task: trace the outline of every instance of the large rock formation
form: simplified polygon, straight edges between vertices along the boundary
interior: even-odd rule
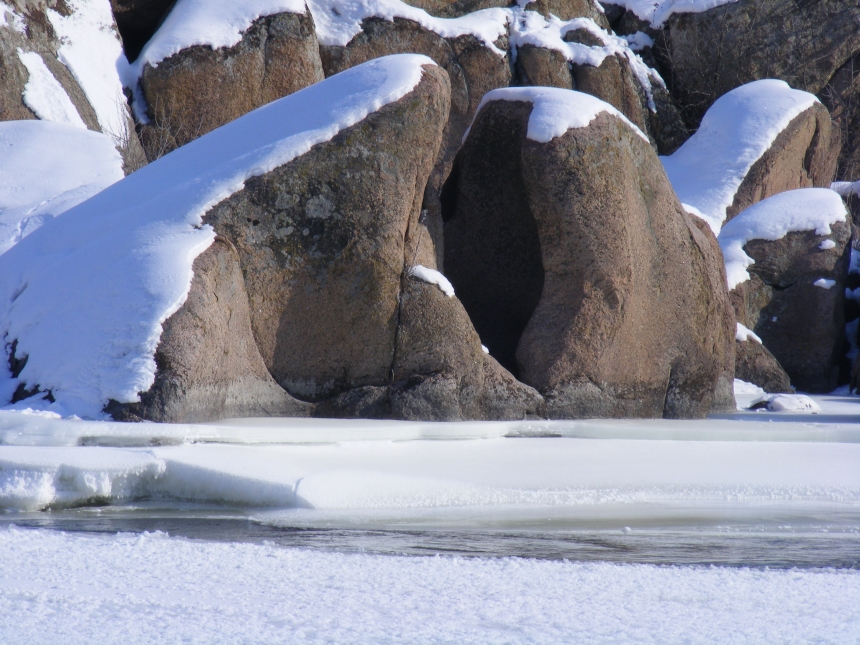
[[[789,377],[779,363],[766,347],[761,344],[760,340],[748,338],[744,340],[738,340],[735,349],[735,377],[746,382],[755,384],[763,389],[768,393],[793,393]]]
[[[111,0],[111,6],[127,57],[130,61],[134,61],[147,42],[156,31],[161,22],[176,0]]]
[[[744,211],[724,227],[719,238],[726,257],[731,299],[739,322],[754,332],[786,372],[797,389],[809,392],[830,392],[838,385],[839,368],[845,352],[844,293],[849,261],[848,248],[851,231],[844,206],[836,193],[821,189],[807,189],[778,194]]]
[[[799,2],[795,0],[738,0],[698,13],[674,13],[664,25],[656,47],[666,68],[664,76],[681,104],[683,113],[690,126],[695,127],[705,112],[718,97],[739,86],[758,79],[772,78],[785,80],[793,87],[814,93],[820,92],[838,69],[860,50],[860,6],[853,0],[831,0],[819,2]]]
[[[835,125],[840,129],[843,145],[838,164],[838,178],[847,181],[860,180],[860,52],[835,72],[833,76],[819,95],[830,111]]]
[[[731,397],[726,371],[733,365],[734,327],[727,298],[724,268],[713,241],[707,239],[681,207],[653,151],[644,137],[610,106],[584,94],[546,88],[497,91],[487,96],[458,157],[446,191],[445,268],[490,352],[546,397],[551,418],[607,416],[702,417],[711,409],[718,388],[721,400]]]
[[[251,331],[248,300],[236,250],[227,240],[216,239],[212,246],[194,261],[194,278],[184,306],[166,321],[155,357],[158,368],[155,384],[141,396],[141,403],[121,405],[113,402],[107,409],[117,420],[143,420],[177,422],[193,422],[236,417],[283,416],[309,416],[312,405],[294,399],[274,381],[263,362]]]
[[[177,38],[176,33],[193,27],[198,16],[172,13],[141,54],[143,64],[141,84],[148,106],[150,124],[143,127],[142,138],[149,158],[154,159],[260,106],[287,95],[323,79],[317,40],[312,15],[306,9],[305,13],[281,13],[257,18],[233,46],[214,48],[208,45],[192,45],[161,60],[166,44]],[[186,38],[193,43],[193,34]]]
[[[512,80],[508,56],[488,47],[474,36],[469,34],[446,38],[411,20],[397,18],[392,21],[376,18],[368,18],[362,21],[362,31],[351,39],[345,46],[324,45],[319,48],[325,75],[329,76],[374,58],[391,54],[413,52],[428,56],[447,71],[451,84],[451,107],[438,156],[428,182],[424,208],[429,211],[422,225],[427,227],[427,254],[422,256],[422,261],[431,265],[441,264],[442,240],[439,194],[467,129],[484,94],[493,89],[508,86]],[[504,49],[507,43],[499,42]]]

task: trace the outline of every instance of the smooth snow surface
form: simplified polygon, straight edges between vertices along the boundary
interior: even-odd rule
[[[43,121],[10,121],[0,123],[0,254],[40,227],[44,222],[77,205],[124,177],[121,158],[111,137],[84,129]]]
[[[530,45],[560,52],[572,64],[599,67],[607,56],[618,55],[626,60],[641,86],[646,96],[649,109],[656,112],[652,91],[652,81],[665,88],[664,82],[657,72],[647,66],[633,50],[627,38],[618,36],[602,29],[590,18],[576,18],[569,21],[562,21],[552,15],[547,19],[535,11],[517,11],[512,14],[510,37],[510,46],[517,48]],[[565,41],[564,36],[569,32],[581,29],[586,30],[601,42],[601,46],[590,46],[579,43]],[[653,40],[642,34],[647,38],[653,46]],[[644,45],[647,41],[639,40]]]
[[[5,557],[0,585],[0,634],[7,645],[179,643],[304,643],[311,644],[422,643],[568,645],[601,643],[668,644],[855,643],[860,635],[860,573],[848,570],[789,571],[565,562],[507,558],[411,557],[329,553],[280,548],[272,544],[205,543],[154,533],[91,536],[12,528],[0,530],[0,552]]]
[[[557,137],[564,135],[569,129],[586,127],[600,114],[605,112],[623,121],[639,136],[648,143],[647,136],[613,106],[589,94],[564,89],[544,87],[514,87],[496,89],[485,94],[476,112],[476,118],[484,105],[493,101],[517,101],[533,103],[533,107],[529,120],[527,135],[529,139],[542,143],[546,143]],[[464,140],[468,137],[469,129],[464,135]]]
[[[453,297],[455,293],[452,285],[448,279],[440,272],[420,265],[417,265],[410,268],[409,275],[427,283],[436,285],[443,293],[449,297]]]
[[[653,28],[660,28],[667,19],[674,13],[700,13],[726,4],[735,3],[739,0],[603,0],[608,4],[620,5],[631,11],[642,20],[649,22]]]
[[[37,397],[28,403],[96,419],[108,400],[134,401],[152,385],[155,372],[154,354],[164,321],[184,303],[192,278],[192,262],[213,242],[215,232],[201,221],[205,212],[243,187],[245,181],[286,163],[412,90],[421,79],[423,65],[434,65],[428,57],[406,54],[375,59],[258,109],[148,165],[43,226],[0,257],[0,334],[9,343],[18,340],[18,357],[29,356],[19,381],[51,391],[57,402],[51,405]],[[8,374],[0,376],[0,393],[10,396],[17,383]]]
[[[87,129],[77,110],[63,87],[56,79],[48,68],[39,54],[35,52],[25,52],[18,48],[18,57],[27,70],[29,76],[23,92],[23,100],[25,104],[39,119]]]
[[[739,322],[736,325],[736,340],[740,342],[745,342],[751,340],[756,342],[762,344],[761,339],[752,331]]]
[[[709,108],[702,121],[699,130],[672,155],[661,158],[669,178],[681,202],[692,206],[699,211],[717,236],[726,217],[726,209],[732,205],[737,191],[750,169],[794,118],[819,101],[814,95],[790,88],[784,81],[767,79],[748,83],[722,96]]]
[[[844,203],[837,193],[829,189],[809,188],[779,193],[747,208],[723,226],[717,238],[725,259],[729,290],[750,278],[747,268],[755,262],[742,248],[751,240],[779,240],[790,232],[813,231],[818,235],[830,235],[832,224],[846,220],[847,212]]]
[[[50,8],[45,12],[62,44],[58,51],[58,59],[68,67],[83,90],[95,112],[102,131],[120,142],[128,133],[129,125],[121,78],[127,74],[128,65],[113,18],[110,0],[66,0],[71,13],[67,17]]]

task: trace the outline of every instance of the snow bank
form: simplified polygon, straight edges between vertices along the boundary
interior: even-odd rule
[[[62,44],[58,51],[58,57],[70,70],[85,94],[95,112],[102,131],[119,141],[127,135],[129,126],[121,80],[127,73],[128,66],[114,22],[110,0],[66,0],[71,13],[67,16],[50,9],[45,12]]]
[[[409,275],[427,283],[436,285],[443,293],[449,297],[453,297],[455,293],[452,285],[448,279],[441,273],[435,270],[420,265],[410,267]]]
[[[25,52],[18,47],[18,58],[28,71],[28,78],[22,97],[25,104],[39,119],[64,124],[75,127],[86,129],[85,125],[73,103],[63,87],[56,79],[48,68],[39,54],[35,52]]]
[[[184,303],[192,278],[192,263],[214,240],[214,231],[200,219],[212,207],[241,189],[248,178],[261,175],[287,162],[412,90],[421,79],[421,66],[433,64],[429,58],[408,54],[375,59],[254,111],[147,166],[48,223],[0,257],[0,333],[8,343],[18,340],[18,357],[29,356],[19,381],[53,392],[56,410],[96,418],[109,399],[130,403],[151,386],[156,368],[153,357],[164,321]],[[15,389],[9,374],[0,377],[0,390]]]
[[[640,19],[649,22],[653,28],[660,28],[673,13],[700,13],[726,4],[735,3],[739,0],[602,0],[607,4],[620,5],[631,11]]]
[[[31,121],[14,121],[0,123],[0,255],[5,252],[48,220],[75,206],[123,178],[122,160],[109,136],[67,125],[35,120]]]
[[[546,143],[564,134],[570,129],[586,127],[600,114],[605,112],[623,121],[639,136],[648,143],[648,137],[613,106],[589,94],[564,89],[543,87],[513,87],[496,89],[485,94],[476,112],[476,119],[483,106],[493,101],[519,101],[532,103],[533,107],[529,120],[527,135],[529,139],[542,143]],[[468,136],[470,129],[464,135],[464,141]]]
[[[562,21],[552,15],[547,19],[535,11],[514,10],[512,14],[510,36],[510,44],[514,48],[530,45],[560,52],[570,63],[599,67],[607,56],[617,55],[626,59],[646,95],[649,109],[655,113],[656,107],[653,100],[652,81],[665,88],[665,83],[656,71],[648,67],[633,50],[627,38],[617,36],[601,28],[590,18],[578,18],[568,21]],[[601,42],[601,46],[590,46],[563,40],[566,33],[583,28]],[[647,41],[635,37],[635,43],[642,45],[649,41],[652,46],[654,41],[642,33]]]
[[[760,397],[750,403],[750,408],[765,408],[772,412],[820,412],[821,408],[816,402],[806,395],[798,394],[771,394]]]
[[[311,644],[430,643],[545,645],[580,643],[734,643],[809,643],[854,644],[860,631],[860,573],[849,570],[760,570],[740,568],[628,565],[511,558],[418,557],[336,553],[282,548],[272,543],[250,544],[187,540],[160,533],[87,535],[21,528],[0,529],[0,552],[4,553],[3,575],[0,579],[0,640],[18,644],[61,642],[69,645],[147,643],[272,643],[299,642]]]
[[[724,226],[717,237],[725,259],[728,284],[730,290],[751,277],[746,269],[755,262],[742,249],[751,239],[778,240],[790,232],[813,231],[819,235],[828,235],[832,224],[846,220],[847,212],[842,199],[832,189],[810,188],[783,192],[757,203],[743,211]]]
[[[794,118],[819,101],[814,95],[790,88],[784,81],[766,79],[748,83],[720,97],[707,111],[697,132],[672,155],[661,159],[671,182],[681,202],[696,207],[717,236],[726,217],[726,210],[733,202],[737,191],[753,164],[767,151],[777,137]]]
[[[201,502],[262,507],[301,508],[319,511],[348,511],[347,516],[371,510],[444,509],[467,507],[500,513],[514,506],[557,514],[617,505],[669,504],[679,508],[705,503],[834,502],[860,506],[860,443],[792,441],[692,441],[621,439],[528,438],[455,441],[352,441],[324,444],[237,445],[195,444],[149,448],[0,446],[0,509],[36,509],[54,505],[82,505],[97,501],[119,503],[147,500]],[[767,402],[773,410],[817,410],[815,403],[799,395],[773,395]]]

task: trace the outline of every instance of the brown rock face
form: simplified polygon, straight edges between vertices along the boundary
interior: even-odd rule
[[[829,112],[821,103],[815,105],[794,118],[778,136],[771,146],[752,166],[738,189],[732,204],[726,211],[728,221],[748,207],[778,193],[800,188],[820,187],[829,188],[834,177],[841,147],[839,131],[833,128]]]
[[[367,19],[362,22],[363,31],[354,37],[346,47],[322,46],[320,52],[325,75],[329,76],[372,59],[395,53],[420,53],[431,58],[449,74],[451,89],[451,106],[440,149],[428,182],[424,207],[428,212],[425,222],[427,229],[428,257],[421,257],[424,264],[441,265],[442,243],[439,194],[464,135],[484,94],[493,89],[508,86],[512,80],[508,56],[500,56],[472,36],[446,39],[412,21],[395,18],[393,22],[380,19]]]
[[[840,68],[833,76],[823,90],[818,94],[830,111],[835,125],[840,131],[843,144],[838,164],[837,179],[848,181],[860,179],[860,54],[857,54]]]
[[[808,392],[830,392],[837,386],[840,362],[845,352],[844,290],[849,258],[847,249],[850,236],[850,226],[846,221],[832,224],[829,238],[837,244],[833,249],[820,249],[822,237],[811,231],[789,234],[777,241],[753,240],[743,248],[756,262],[747,269],[753,278],[733,288],[731,297],[740,321],[755,332],[786,372],[797,389]],[[815,287],[814,282],[822,278],[836,281],[831,288]]]
[[[163,422],[202,422],[233,417],[264,416],[309,416],[313,406],[294,399],[273,380],[261,358],[252,333],[247,296],[236,250],[229,242],[219,238],[194,262],[194,277],[186,303],[166,321],[155,357],[158,369],[155,383],[137,404],[111,404],[107,409],[115,419],[132,421],[144,419]]]
[[[303,14],[282,13],[260,18],[244,33],[241,41],[233,47],[214,50],[207,46],[190,47],[160,62],[156,67],[145,65],[141,82],[148,105],[151,124],[144,127],[142,135],[148,158],[154,159],[262,105],[287,95],[323,79],[317,40],[310,12]]]
[[[303,155],[266,174],[246,181],[245,188],[211,210],[204,219],[236,247],[250,305],[250,324],[264,364],[276,382],[294,397],[319,403],[317,415],[421,419],[520,418],[539,411],[543,401],[537,393],[487,365],[477,334],[459,302],[442,294],[437,287],[408,277],[408,270],[427,239],[418,222],[425,187],[440,146],[448,112],[450,91],[446,73],[437,66],[426,66],[419,86],[402,98],[386,106]]]
[[[733,365],[734,327],[726,292],[724,268],[713,241],[706,238],[680,206],[652,148],[620,120],[603,112],[586,127],[572,129],[545,144],[526,138],[531,103],[496,100],[481,110],[459,155],[446,191],[446,271],[490,352],[546,397],[549,417],[702,417],[711,409],[717,389],[726,389],[726,366]]]
[[[742,341],[736,341],[735,357],[735,377],[744,381],[755,384],[769,393],[793,393],[789,378],[779,363],[766,347],[753,340]]]
[[[666,72],[664,76],[681,104],[684,117],[690,127],[695,128],[707,109],[719,96],[750,81],[766,78],[783,79],[793,87],[815,93],[821,91],[836,71],[860,50],[860,6],[853,0],[800,1],[796,0],[740,0],[699,13],[674,14],[665,25],[657,44]]]
[[[518,48],[516,66],[518,80],[520,85],[557,87],[563,89],[573,89],[595,96],[608,103],[617,109],[649,136],[660,154],[671,154],[686,140],[688,134],[675,105],[667,90],[656,83],[652,83],[652,89],[655,111],[649,109],[647,96],[625,58],[617,55],[607,56],[600,66],[569,64],[560,52],[530,45]],[[565,40],[591,46],[602,44],[594,35],[582,28],[565,34]]]
[[[430,15],[443,18],[454,18],[461,17],[469,13],[489,8],[498,7],[507,7],[516,4],[510,0],[410,0],[407,4],[424,10]]]

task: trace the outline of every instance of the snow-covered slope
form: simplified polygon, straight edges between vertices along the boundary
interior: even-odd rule
[[[585,127],[600,114],[605,112],[623,121],[639,136],[647,142],[647,136],[613,106],[591,95],[566,89],[542,87],[517,87],[492,90],[484,96],[476,112],[476,118],[485,104],[495,101],[519,101],[532,103],[533,107],[529,120],[527,137],[532,140],[544,143],[562,135],[570,129]],[[468,137],[468,130],[463,137]]]
[[[5,252],[48,220],[75,206],[123,178],[122,160],[110,137],[80,128],[47,121],[6,121],[0,124],[0,255]]]
[[[156,368],[153,357],[164,321],[184,303],[192,278],[192,263],[214,240],[214,232],[200,220],[211,207],[243,188],[245,180],[278,167],[409,92],[421,80],[421,65],[433,64],[429,58],[415,55],[398,55],[370,61],[257,110],[147,166],[48,223],[0,257],[0,333],[8,344],[17,341],[17,357],[29,357],[19,382],[51,391],[60,410],[97,418],[110,398],[128,403],[152,385]],[[8,373],[0,379],[0,394],[8,400],[18,383]]]
[[[722,227],[718,239],[725,261],[729,290],[750,278],[746,268],[755,262],[744,252],[743,248],[750,240],[779,240],[790,232],[813,231],[822,236],[831,234],[831,224],[847,220],[847,212],[843,201],[837,193],[829,189],[809,188],[780,193],[753,205],[743,211]]]
[[[784,81],[767,79],[748,83],[720,97],[705,114],[698,131],[673,154],[661,159],[671,182],[682,203],[693,207],[691,211],[701,216],[717,235],[726,217],[726,209],[732,204],[738,189],[752,166],[768,149],[779,134],[796,117],[819,101],[814,95],[790,88]]]

